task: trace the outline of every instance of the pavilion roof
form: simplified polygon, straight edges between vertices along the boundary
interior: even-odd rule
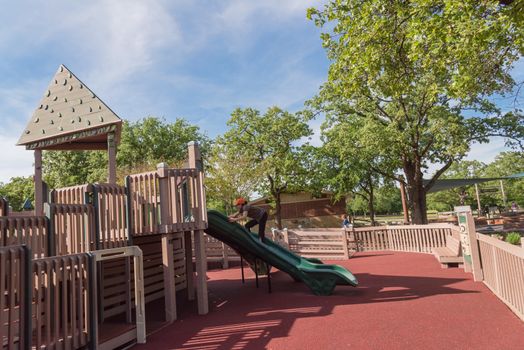
[[[459,187],[463,187],[485,182],[500,180],[515,179],[524,177],[524,173],[518,173],[507,176],[492,178],[473,178],[451,179],[438,179],[430,189],[427,193],[431,193],[449,189]],[[424,180],[424,184],[426,184],[431,180]]]
[[[118,143],[122,120],[97,96],[65,66],[61,65],[50,83],[19,140],[17,145],[24,145],[28,149],[106,149],[108,133],[115,132]]]

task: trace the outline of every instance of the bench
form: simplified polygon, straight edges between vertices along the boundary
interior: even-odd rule
[[[446,247],[441,247],[433,248],[432,251],[435,256],[440,263],[442,268],[448,268],[450,264],[458,264],[459,268],[463,266],[463,259],[461,249],[461,244],[459,239],[452,236],[446,236]]]

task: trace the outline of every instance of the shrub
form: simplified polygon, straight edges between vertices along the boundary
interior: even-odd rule
[[[505,241],[511,244],[515,245],[519,245],[521,240],[520,234],[517,232],[512,232],[507,234]]]

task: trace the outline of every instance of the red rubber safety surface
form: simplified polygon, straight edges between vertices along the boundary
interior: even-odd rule
[[[518,318],[482,283],[474,282],[471,275],[458,268],[442,269],[432,255],[412,253],[378,252],[357,254],[351,260],[334,262],[351,270],[359,280],[359,287],[337,286],[332,296],[315,296],[301,283],[292,281],[290,277],[279,271],[272,273],[273,293],[267,294],[266,278],[260,277],[260,288],[255,288],[254,274],[246,268],[246,284],[241,285],[240,268],[208,271],[210,310],[208,315],[198,316],[195,304],[179,303],[179,320],[148,337],[147,344],[134,346],[134,349],[197,349],[201,350],[222,349],[506,349],[524,349],[524,322]]]

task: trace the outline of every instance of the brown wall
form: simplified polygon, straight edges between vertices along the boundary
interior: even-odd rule
[[[346,208],[345,199],[332,204],[331,199],[325,198],[327,199],[320,199],[291,203],[282,203],[282,219],[308,218],[332,215],[341,215],[345,213]],[[269,214],[274,214],[274,210],[270,208],[268,204],[258,204],[257,206],[263,207],[271,213]],[[271,219],[274,215],[270,215]]]

